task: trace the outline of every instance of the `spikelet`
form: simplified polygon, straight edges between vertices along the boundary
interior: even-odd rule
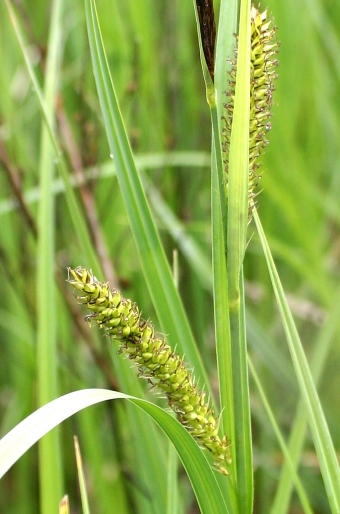
[[[255,190],[261,177],[259,176],[257,171],[260,165],[258,159],[262,151],[269,144],[265,136],[272,126],[269,121],[271,117],[272,95],[275,88],[274,81],[277,77],[276,70],[278,63],[273,57],[278,51],[278,44],[275,39],[276,29],[273,25],[272,20],[267,21],[267,10],[261,13],[252,5],[251,12],[251,42],[250,71],[250,120],[249,143],[249,206],[253,203],[256,194]],[[229,101],[225,104],[226,114],[223,119],[225,125],[222,132],[223,150],[226,173],[227,177],[226,190],[228,196],[228,176],[230,139],[233,117],[236,79],[237,49],[235,49],[235,60],[229,61],[231,66],[229,84],[229,89],[226,93]]]
[[[120,342],[120,348],[119,352],[124,354],[137,364],[139,376],[147,379],[149,383],[161,390],[166,395],[169,405],[173,409],[182,425],[188,430],[201,447],[209,450],[215,460],[214,465],[223,475],[229,475],[225,466],[231,462],[229,448],[230,444],[226,436],[221,439],[218,434],[219,422],[216,418],[210,403],[206,398],[205,392],[199,391],[191,370],[187,369],[181,357],[174,352],[164,340],[155,333],[154,326],[148,321],[142,319],[137,305],[130,300],[123,298],[119,290],[111,290],[109,284],[99,282],[93,275],[91,271],[79,267],[74,270],[70,268],[68,282],[76,289],[78,302],[86,305],[91,312],[85,319],[90,322],[95,321],[111,338]]]

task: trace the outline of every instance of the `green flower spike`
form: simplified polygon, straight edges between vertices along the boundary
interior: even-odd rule
[[[252,5],[251,14],[251,49],[250,64],[251,68],[250,77],[250,122],[249,145],[249,205],[253,203],[256,195],[254,191],[261,177],[258,175],[257,171],[260,165],[257,161],[262,151],[268,144],[266,136],[271,127],[269,120],[271,116],[272,96],[275,87],[273,81],[277,78],[276,69],[279,62],[272,57],[278,53],[278,44],[275,39],[277,29],[273,25],[272,20],[267,21],[267,10],[261,13]],[[235,49],[235,60],[228,62],[231,66],[229,85],[229,89],[226,93],[228,101],[225,105],[227,112],[223,119],[225,126],[222,133],[223,139],[223,152],[225,156],[225,169],[227,176],[229,163],[228,159],[234,107],[235,87],[236,83],[237,49]],[[228,195],[228,183],[226,187]]]
[[[137,364],[139,376],[147,379],[149,383],[164,392],[170,406],[174,411],[182,425],[188,430],[202,448],[208,449],[214,457],[216,469],[224,475],[229,475],[225,466],[231,462],[229,448],[229,442],[226,436],[221,439],[218,434],[219,426],[219,420],[215,418],[210,403],[206,399],[206,393],[198,390],[192,372],[187,369],[182,358],[172,351],[165,341],[155,333],[154,326],[148,321],[142,319],[137,305],[130,300],[123,298],[118,290],[111,290],[109,284],[99,282],[93,275],[91,271],[79,267],[74,270],[70,268],[68,281],[80,295],[76,297],[80,303],[85,304],[91,312],[85,319],[90,322],[94,320],[111,338],[120,342],[120,352],[126,355]]]

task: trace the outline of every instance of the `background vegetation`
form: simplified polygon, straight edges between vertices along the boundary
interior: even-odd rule
[[[311,0],[299,2],[271,0],[267,3],[279,28],[280,60],[270,143],[264,157],[259,212],[307,353],[315,368],[320,363],[319,392],[336,448],[340,445],[338,390],[340,386],[339,313],[339,157],[340,7],[334,2]],[[211,129],[199,58],[192,2],[146,0],[98,1],[98,11],[110,68],[137,163],[146,170],[145,184],[170,263],[178,249],[178,283],[188,317],[213,385],[216,381],[210,264],[211,242],[210,219],[210,163]],[[85,387],[122,388],[116,369],[120,362],[112,343],[83,323],[84,311],[77,306],[66,282],[66,266],[88,265],[57,174],[54,179],[55,205],[49,242],[42,240],[39,204],[45,146],[41,112],[4,2],[0,6],[0,166],[1,196],[0,265],[1,301],[0,308],[0,430],[3,435],[37,407],[38,362],[43,356],[37,350],[42,302],[49,302],[45,292],[55,294],[55,327],[50,317],[45,322],[58,345],[54,361],[45,364],[57,370],[57,395]],[[158,323],[136,253],[109,152],[91,67],[83,1],[77,0],[63,5],[60,24],[60,65],[56,81],[57,91],[53,102],[57,129],[69,170],[81,186],[75,189],[88,227],[106,278],[121,288],[125,296],[137,301],[145,316]],[[62,424],[60,453],[64,475],[63,491],[68,493],[75,513],[80,504],[73,448],[73,433],[78,435],[85,463],[92,512],[110,513],[113,501],[117,512],[147,512],[150,489],[138,472],[138,427],[130,425],[126,405],[114,401],[84,411]],[[245,263],[249,349],[284,436],[289,437],[298,404],[298,391],[265,264],[253,226]],[[264,513],[273,510],[283,458],[255,386],[251,385],[255,478],[255,512]],[[36,446],[25,455],[0,482],[0,511],[8,513],[38,512],[38,458]],[[47,62],[49,30],[54,13],[51,1],[16,2],[16,12],[42,87],[50,80]],[[315,513],[330,512],[313,447],[308,432],[299,470]],[[39,257],[42,244],[51,247],[54,280],[39,286]],[[181,505],[178,512],[196,512],[193,496],[185,475],[181,474]],[[162,456],[169,448],[164,437],[157,433],[157,450]],[[294,495],[288,512],[301,512],[298,500]],[[187,250],[190,235],[201,252]],[[145,396],[164,404],[146,389]],[[176,217],[176,226],[167,209]],[[84,183],[90,171],[92,179]]]

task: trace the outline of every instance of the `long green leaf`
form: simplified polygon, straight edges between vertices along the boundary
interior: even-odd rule
[[[39,205],[38,220],[37,280],[37,383],[38,405],[42,405],[58,396],[57,373],[58,368],[56,326],[56,315],[54,275],[54,197],[52,189],[52,184],[54,172],[54,153],[46,126],[42,126],[39,167],[39,177],[41,188],[41,196]],[[52,505],[57,505],[62,495],[62,473],[59,431],[53,431],[40,441],[39,448],[40,505],[42,514],[49,514]],[[49,122],[53,127],[55,94],[58,83],[62,34],[61,27],[63,0],[55,0],[53,4],[48,49],[44,90],[44,99],[48,110]]]
[[[231,454],[232,458],[230,476],[230,480],[224,485],[224,489],[233,506],[234,511],[237,512],[237,502],[235,488],[236,465],[234,439],[235,441],[234,422],[232,369],[229,315],[228,288],[227,270],[225,257],[226,247],[227,212],[224,183],[224,176],[220,130],[220,119],[222,106],[218,102],[221,97],[215,88],[208,70],[204,55],[197,6],[194,0],[194,7],[196,19],[201,64],[206,90],[206,97],[210,110],[212,126],[211,188],[212,249],[213,273],[213,293],[216,351],[219,383],[220,403],[222,411],[221,417],[223,432],[229,439],[231,443]],[[220,43],[218,60],[226,59],[225,50]],[[219,35],[225,20],[220,17],[219,24]],[[221,79],[221,74],[216,78]]]
[[[250,406],[247,359],[246,336],[245,317],[244,294],[243,276],[240,279],[240,304],[238,313],[230,312],[230,324],[232,347],[233,379],[233,388],[234,394],[233,403],[234,407],[235,437],[235,449],[237,480],[237,491],[239,512],[251,513],[253,500],[253,471],[252,450],[251,429]]]
[[[248,358],[249,367],[258,390],[262,401],[280,446],[290,471],[291,477],[295,484],[302,505],[306,514],[312,514],[312,510],[309,503],[305,490],[298,475],[288,448],[286,445],[277,423],[273,412],[270,406],[264,390],[261,383],[260,379],[252,363],[250,358]]]
[[[235,443],[238,507],[240,513],[248,514],[252,513],[253,493],[252,448],[248,375],[243,276],[243,262],[246,244],[248,212],[249,139],[250,95],[250,0],[241,0],[237,59],[237,67],[233,118],[230,142],[228,181],[228,217],[227,240],[227,266],[231,340],[233,376],[235,435]]]
[[[87,489],[83,463],[78,439],[75,435],[74,440],[74,445],[76,461],[78,474],[78,479],[81,499],[83,514],[90,514],[90,510],[89,505]]]
[[[0,478],[4,475],[10,468],[28,449],[47,433],[67,418],[87,407],[103,401],[115,399],[127,399],[149,415],[162,429],[173,443],[186,470],[192,485],[201,510],[202,514],[225,514],[229,512],[221,493],[214,473],[204,454],[197,444],[181,424],[168,413],[157,406],[143,400],[117,392],[101,389],[87,389],[73,392],[59,398],[42,407],[32,414],[18,425],[10,432],[0,440]],[[140,430],[137,425],[134,430]],[[164,513],[167,508],[164,504]]]
[[[210,105],[213,135],[213,147],[211,193],[213,274],[215,334],[221,406],[223,407],[222,414],[223,429],[231,440],[231,447],[233,476],[236,476],[235,440],[232,367],[229,310],[227,266],[226,262],[227,212],[227,207],[225,195],[225,179],[222,155],[221,132],[220,121],[223,111],[223,98],[227,85],[227,60],[232,54],[235,42],[234,37],[236,31],[238,0],[230,1],[221,0],[216,46],[215,81],[216,101],[214,105]]]
[[[221,406],[223,407],[222,414],[222,422],[224,431],[228,434],[231,442],[232,468],[232,480],[236,479],[235,431],[233,393],[233,382],[229,307],[227,266],[225,257],[227,245],[227,207],[225,193],[225,180],[222,156],[221,129],[220,122],[223,112],[223,98],[227,84],[227,59],[233,54],[234,36],[237,25],[238,0],[230,2],[222,1],[220,6],[219,21],[216,48],[215,77],[215,104],[210,104],[213,134],[212,180],[211,188],[212,234],[213,268],[215,332]],[[234,508],[237,509],[237,502],[234,489],[232,490]]]
[[[332,300],[333,304],[328,320],[321,330],[317,338],[311,361],[310,368],[316,387],[320,381],[336,332],[339,326],[340,312],[340,291],[336,291],[338,292]],[[306,409],[300,400],[296,413],[293,425],[290,432],[289,449],[294,465],[297,467],[300,460],[307,429]],[[285,463],[281,473],[279,484],[277,488],[271,512],[274,514],[285,514],[288,512],[289,504],[293,486],[291,469],[289,464]]]
[[[242,0],[241,4],[237,59],[237,67],[233,118],[230,141],[229,167],[228,178],[228,274],[229,288],[229,299],[230,309],[237,312],[239,308],[239,283],[246,245],[248,214],[248,186],[249,164],[249,130],[250,108],[250,6],[249,0]]]
[[[260,219],[254,207],[254,218],[266,260],[275,295],[277,301],[294,367],[300,390],[302,396],[307,410],[309,425],[318,457],[327,495],[332,512],[336,514],[340,513],[340,472],[336,454],[333,443],[308,364],[303,348],[278,275],[261,223]]]
[[[209,387],[204,367],[198,352],[178,293],[174,285],[171,273],[141,184],[124,126],[110,74],[103,45],[94,0],[85,0],[87,25],[92,57],[92,62],[111,155],[116,165],[119,184],[145,278],[163,331],[168,334],[168,338],[172,345],[176,345],[195,369],[195,375]]]

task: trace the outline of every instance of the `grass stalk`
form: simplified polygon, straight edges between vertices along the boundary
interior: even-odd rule
[[[54,275],[54,231],[55,222],[54,197],[52,189],[53,174],[55,169],[53,148],[50,142],[48,131],[43,125],[41,133],[39,172],[41,191],[38,216],[37,282],[37,379],[38,405],[42,406],[58,396],[59,392],[57,373],[58,369],[56,327],[57,322],[56,315]],[[62,477],[60,439],[59,429],[55,429],[39,442],[40,509],[42,514],[49,514],[53,505],[56,509],[62,495]],[[62,33],[61,26],[63,0],[54,0],[52,10],[49,43],[49,50],[46,63],[46,81],[44,87],[44,100],[47,106],[50,125],[54,124],[53,118],[54,104],[58,82]]]

